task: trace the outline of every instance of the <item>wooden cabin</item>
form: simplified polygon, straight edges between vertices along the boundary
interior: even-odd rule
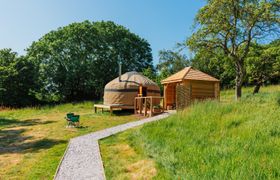
[[[196,100],[211,99],[218,99],[219,101],[220,95],[220,81],[217,79],[192,67],[187,67],[182,70],[161,81],[164,86],[164,108],[169,110],[172,109],[182,109],[190,105],[192,101]]]

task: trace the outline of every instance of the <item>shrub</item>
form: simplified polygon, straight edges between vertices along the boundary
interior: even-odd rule
[[[277,103],[280,107],[280,93],[277,94],[277,100],[276,98],[277,102]]]

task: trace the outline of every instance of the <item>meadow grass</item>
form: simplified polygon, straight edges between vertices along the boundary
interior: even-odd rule
[[[260,93],[256,95],[251,94],[253,88],[245,88],[243,98],[238,101],[234,101],[234,90],[221,91],[221,102],[211,101],[196,103],[191,107],[170,117],[165,120],[148,124],[102,140],[100,144],[104,166],[107,179],[221,179],[280,179],[280,86],[269,86],[261,89]]]
[[[0,179],[52,179],[58,165],[64,153],[70,138],[110,127],[129,122],[134,121],[140,118],[127,112],[117,113],[110,116],[108,112],[100,113],[94,113],[93,108],[93,102],[83,102],[81,103],[71,103],[54,106],[50,106],[16,109],[5,109],[0,111]],[[67,112],[73,112],[80,115],[81,127],[79,128],[66,128],[66,121],[64,118]]]

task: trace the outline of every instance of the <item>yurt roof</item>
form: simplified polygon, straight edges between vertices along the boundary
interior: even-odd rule
[[[191,67],[187,67],[176,73],[161,81],[162,84],[172,83],[176,82],[180,82],[184,80],[184,79],[189,80],[196,80],[211,81],[215,81],[219,82],[219,80],[205,73],[193,68],[193,67],[189,66]]]
[[[119,77],[116,78],[108,83],[105,87],[106,88],[104,89],[109,88],[112,86],[116,87],[117,86],[121,86],[126,85],[126,86],[130,85],[141,86],[139,85],[146,86],[153,86],[158,87],[158,85],[154,82],[145,76],[140,73],[139,73],[135,71],[131,71],[121,75],[121,81],[119,81]]]

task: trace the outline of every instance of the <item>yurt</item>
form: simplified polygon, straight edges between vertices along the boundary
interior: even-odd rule
[[[134,101],[135,97],[140,96],[160,96],[160,89],[158,85],[154,82],[140,73],[133,71],[132,72],[128,72],[116,78],[107,84],[104,89],[104,105],[119,105],[125,107],[134,107]]]

